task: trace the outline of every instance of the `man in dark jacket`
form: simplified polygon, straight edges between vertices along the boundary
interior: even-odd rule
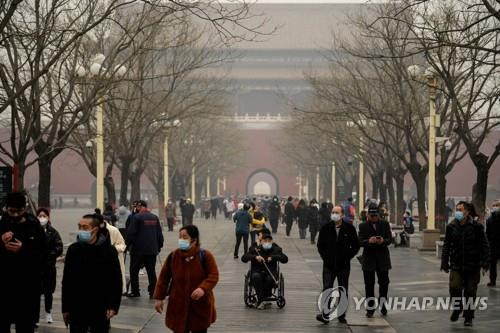
[[[490,248],[490,280],[487,285],[490,287],[496,286],[497,270],[497,262],[500,258],[500,200],[494,202],[491,209],[491,213],[490,217],[486,220],[486,232]]]
[[[40,299],[42,271],[46,253],[45,233],[36,217],[26,212],[26,200],[23,193],[14,192],[8,194],[6,200],[6,212],[1,216],[0,223],[0,262],[2,267],[0,275],[0,332],[9,332],[11,324],[15,323],[17,332],[34,332],[38,316],[38,311]]]
[[[489,245],[484,230],[483,225],[474,221],[471,215],[474,209],[471,203],[461,201],[456,205],[455,219],[447,225],[445,238],[442,251],[441,264],[441,270],[450,273],[449,283],[450,297],[459,299],[458,307],[454,308],[450,320],[454,322],[458,320],[462,310],[464,310],[464,326],[472,326],[472,320],[474,317],[474,307],[469,305],[464,309],[461,301],[463,296],[466,299],[467,303],[475,301],[478,283],[480,282],[480,273],[481,267],[488,270],[489,262]]]
[[[277,233],[277,232],[279,221],[281,214],[281,208],[278,196],[274,196],[270,204],[269,203],[268,212],[269,220],[273,234]]]
[[[250,233],[249,227],[252,222],[252,217],[249,212],[250,205],[246,204],[240,204],[242,207],[233,215],[233,220],[236,224],[235,228],[236,238],[236,243],[234,253],[234,259],[238,259],[238,254],[241,241],[243,238],[244,254],[248,253],[248,245],[249,231]]]
[[[281,248],[277,244],[273,243],[273,239],[269,231],[264,229],[263,231],[259,232],[259,244],[255,244],[250,248],[249,252],[242,257],[242,262],[246,263],[251,260],[251,280],[257,294],[257,300],[256,309],[264,309],[266,304],[264,304],[266,298],[271,296],[272,290],[275,285],[275,281],[279,281],[278,270],[278,262],[284,263],[284,264],[288,262],[288,257],[283,253]],[[272,277],[264,265],[266,264],[273,276]]]
[[[286,236],[290,238],[290,233],[292,228],[293,222],[296,217],[295,209],[293,203],[293,198],[290,196],[288,199],[284,209],[284,218],[286,226]]]
[[[185,203],[181,206],[182,220],[183,226],[191,225],[193,224],[193,220],[194,214],[196,210],[195,206],[194,206],[189,198],[185,201]]]
[[[332,288],[336,278],[339,287],[344,287],[347,296],[350,271],[350,261],[358,252],[360,247],[358,238],[355,228],[349,223],[343,221],[344,213],[342,206],[335,206],[331,215],[331,221],[323,226],[320,231],[317,245],[319,253],[323,261],[323,291]],[[328,322],[323,313],[317,315],[317,320],[327,324]],[[345,313],[338,317],[338,321],[346,324]]]
[[[152,297],[156,283],[156,258],[163,246],[164,240],[160,223],[159,218],[147,209],[147,203],[141,199],[138,204],[139,213],[134,216],[128,229],[126,242],[130,252],[131,261],[130,264],[130,274],[131,292],[126,296],[131,297],[140,297],[139,284],[139,272],[141,267],[145,266],[147,272],[149,284],[148,289],[150,297]]]
[[[331,221],[331,216],[333,208],[329,208],[329,203],[325,202],[323,202],[319,210],[319,227],[320,229],[325,225]]]
[[[319,206],[316,200],[314,198],[310,203],[308,209],[308,221],[310,234],[310,238],[311,244],[316,244],[316,237],[318,233],[320,227],[319,226]]]
[[[390,226],[388,222],[381,219],[378,207],[375,203],[371,203],[368,208],[367,221],[359,224],[359,235],[360,245],[364,248],[361,261],[365,286],[365,292],[367,300],[367,311],[366,316],[370,318],[373,316],[375,309],[375,294],[374,290],[375,282],[375,273],[377,276],[379,287],[379,300],[380,310],[383,316],[387,314],[387,310],[384,304],[387,300],[388,287],[389,283],[389,271],[391,268],[391,261],[388,247],[392,241],[392,234]]]
[[[103,332],[109,332],[109,320],[118,314],[121,301],[122,289],[122,276],[117,252],[110,242],[109,233],[105,227],[101,225],[98,215],[93,214],[83,216],[78,225],[79,229],[77,241],[69,247],[66,256],[62,284],[62,297],[61,295],[63,317],[66,324],[70,326],[70,333]]]

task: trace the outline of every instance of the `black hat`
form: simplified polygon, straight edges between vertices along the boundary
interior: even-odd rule
[[[7,194],[6,199],[6,206],[8,207],[20,209],[26,207],[26,198],[24,194],[20,192],[12,192]]]
[[[380,212],[378,206],[374,203],[370,203],[368,207],[368,214],[371,215],[378,215]]]
[[[269,233],[264,233],[262,236],[262,240],[266,239],[271,240],[273,239],[271,234]]]

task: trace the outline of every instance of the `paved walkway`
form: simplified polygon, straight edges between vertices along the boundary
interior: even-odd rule
[[[315,320],[317,298],[321,288],[321,261],[314,246],[307,240],[300,240],[295,225],[292,238],[284,238],[284,229],[281,225],[275,240],[284,250],[290,260],[288,264],[281,266],[285,278],[287,306],[283,309],[278,309],[274,304],[272,309],[259,311],[245,307],[243,300],[243,277],[249,266],[233,259],[234,234],[233,223],[225,220],[211,221],[195,221],[200,228],[202,246],[215,254],[220,272],[220,281],[215,290],[218,316],[217,322],[209,331],[214,332],[257,332],[261,333],[300,332],[413,332],[424,329],[426,333],[435,332],[452,332],[464,330],[478,332],[497,332],[500,325],[500,288],[488,289],[485,285],[486,279],[482,279],[479,294],[483,296],[489,296],[488,310],[477,313],[473,328],[464,329],[462,321],[449,323],[449,312],[433,310],[421,312],[391,312],[384,318],[377,314],[371,319],[365,318],[364,311],[349,310],[347,317],[349,325],[338,324],[335,320],[328,327]],[[447,275],[439,271],[439,261],[431,254],[424,254],[415,250],[390,248],[394,268],[390,274],[391,282],[389,292],[391,296],[447,296]],[[144,297],[140,299],[124,299],[119,316],[112,321],[113,332],[166,332],[164,317],[154,313],[153,302]],[[40,332],[60,332],[65,331],[60,312],[60,287],[55,294],[54,315],[55,322],[51,325],[41,324]],[[357,261],[353,260],[351,271],[351,279],[350,292],[351,296],[363,296],[364,288],[361,270]],[[160,256],[163,261],[177,243],[178,232],[166,233],[167,247]],[[147,279],[145,275],[141,279],[142,290],[146,290]]]

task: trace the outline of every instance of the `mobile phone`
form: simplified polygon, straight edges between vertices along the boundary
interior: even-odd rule
[[[380,236],[376,236],[377,239],[382,239],[382,237]]]

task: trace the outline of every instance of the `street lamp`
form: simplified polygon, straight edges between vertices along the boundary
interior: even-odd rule
[[[320,199],[320,169],[318,166],[316,169],[316,199],[319,203]]]
[[[332,185],[331,183],[332,191],[332,199],[331,201],[334,206],[336,203],[336,166],[335,162],[332,162]]]
[[[170,196],[169,191],[169,150],[168,135],[165,135],[164,142],[164,197],[164,207],[166,207]],[[172,122],[167,121],[166,126],[168,128],[175,128],[180,126],[181,125],[181,121],[177,119],[176,119]]]
[[[104,104],[104,97],[100,95],[96,112],[96,139],[95,137],[96,148],[96,207],[103,210],[104,202],[104,147],[103,126]],[[103,65],[106,58],[103,54],[96,54],[88,72],[84,67],[80,65],[75,68],[76,75],[81,78],[89,77],[95,80],[106,78],[101,74],[107,70]],[[124,75],[126,72],[126,66],[115,66],[115,72],[119,75]],[[85,147],[89,148],[89,142],[87,142]]]

